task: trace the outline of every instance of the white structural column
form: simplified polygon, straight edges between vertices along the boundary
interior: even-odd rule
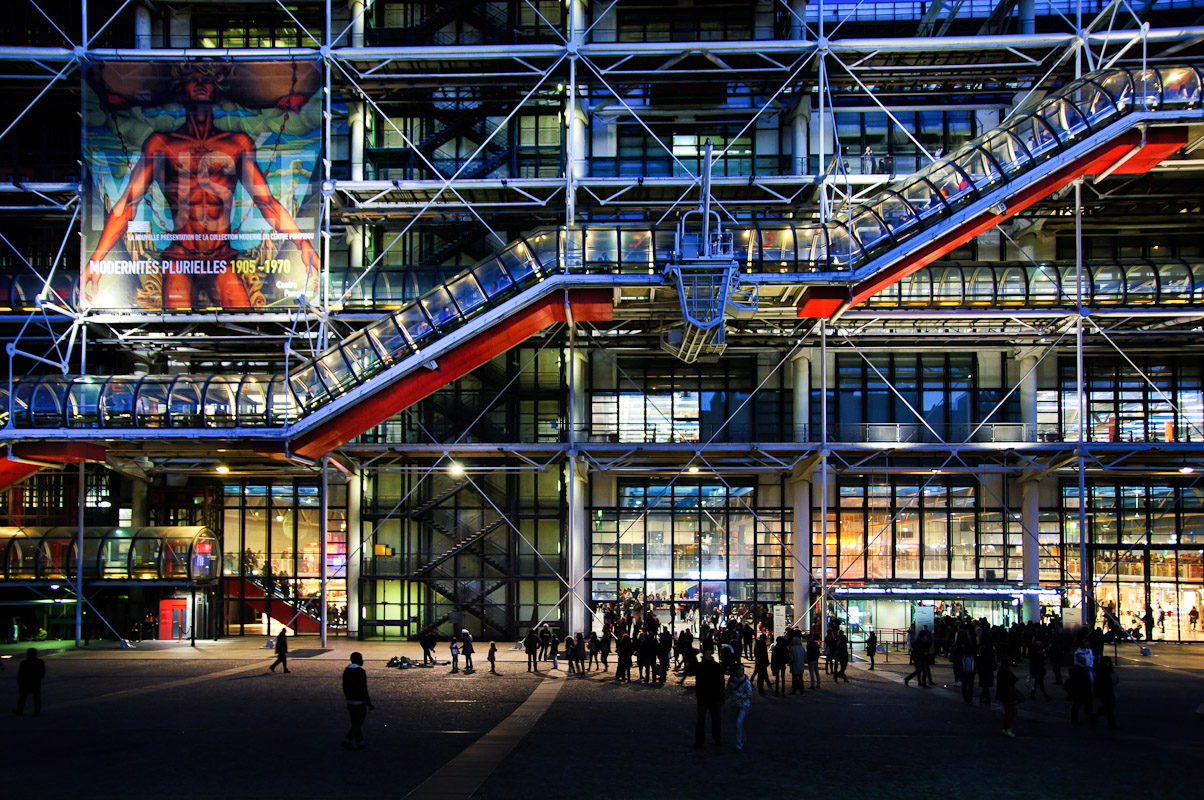
[[[566,471],[568,502],[568,598],[568,619],[570,631],[574,636],[587,631],[588,611],[587,580],[589,540],[586,522],[585,505],[588,488],[588,477],[585,462],[577,456],[576,443],[584,429],[585,411],[585,371],[587,363],[586,355],[576,350],[571,339],[567,352],[570,400],[569,409],[569,455]]]
[[[152,45],[152,38],[151,13],[149,7],[139,2],[134,9],[135,47],[139,49],[150,49]]]
[[[359,635],[360,621],[360,606],[359,587],[361,559],[363,555],[363,543],[361,523],[361,508],[362,480],[361,473],[356,472],[347,478],[347,551],[345,572],[347,589],[347,635],[349,639],[357,639]]]
[[[566,470],[568,485],[568,522],[569,526],[568,545],[568,581],[570,585],[567,598],[568,608],[568,620],[570,631],[574,636],[590,629],[588,622],[588,597],[586,591],[586,572],[588,568],[588,533],[586,524],[585,499],[588,489],[588,478],[584,461],[574,455],[568,459]]]
[[[1022,550],[1022,572],[1023,582],[1027,587],[1039,583],[1039,542],[1038,537],[1040,522],[1039,492],[1040,482],[1036,479],[1028,479],[1021,482],[1022,500],[1021,522],[1023,527]],[[1032,594],[1024,594],[1023,599],[1024,621],[1037,620],[1039,615],[1039,597]]]
[[[1040,545],[1038,537],[1040,521],[1039,491],[1040,487],[1039,478],[1021,478],[1022,505],[1021,521],[1022,527],[1022,579],[1025,585],[1031,586],[1039,583],[1039,563]],[[1021,415],[1025,440],[1034,441],[1037,436],[1037,374],[1038,356],[1030,350],[1018,354],[1020,374],[1020,393]],[[1024,620],[1037,620],[1039,613],[1039,596],[1025,594],[1024,601]]]
[[[805,476],[792,476],[789,485],[791,493],[793,513],[793,557],[791,565],[793,572],[793,589],[792,598],[796,623],[801,619],[804,631],[811,628],[811,617],[809,610],[811,601],[810,590],[812,575],[811,567],[812,559],[812,544],[810,512],[811,508],[811,483],[809,474]]]
[[[581,93],[578,83],[578,50],[583,41],[587,16],[585,3],[581,0],[573,0],[569,7],[569,35],[568,48],[570,76],[564,111],[568,133],[566,141],[566,225],[571,226],[575,224],[577,182],[587,176],[586,161],[587,146],[586,139],[586,111],[583,107]]]
[[[807,350],[800,350],[790,362],[793,372],[793,441],[798,443],[814,441],[815,437],[809,427],[811,404],[811,352]]]
[[[131,507],[131,526],[135,528],[148,526],[148,482],[133,477],[130,481]]]

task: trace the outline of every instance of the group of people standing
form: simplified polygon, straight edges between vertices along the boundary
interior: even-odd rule
[[[955,687],[960,687],[965,704],[973,704],[977,682],[979,704],[990,705],[993,699],[1004,707],[1002,734],[1010,737],[1015,735],[1012,726],[1026,694],[1017,685],[1019,679],[1012,668],[1028,657],[1027,699],[1035,700],[1039,692],[1047,701],[1053,700],[1044,683],[1051,668],[1055,685],[1063,685],[1063,671],[1068,640],[1056,623],[1016,625],[1009,629],[990,625],[984,620],[942,620],[942,636],[937,636],[924,625],[908,634],[913,671],[903,678],[906,686],[914,678],[921,687],[933,686],[932,667],[938,655],[947,654],[953,669]],[[1064,685],[1071,704],[1071,723],[1079,724],[1079,712],[1084,712],[1092,725],[1099,716],[1106,716],[1109,726],[1115,728],[1115,687],[1118,681],[1112,659],[1103,655],[1104,633],[1098,628],[1093,631],[1083,631],[1074,639],[1073,656]],[[1094,711],[1093,700],[1100,700],[1100,711]]]

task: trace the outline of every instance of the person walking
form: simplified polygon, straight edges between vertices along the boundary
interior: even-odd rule
[[[342,746],[346,749],[365,749],[362,727],[368,710],[374,710],[368,691],[366,673],[363,667],[362,653],[354,652],[350,656],[350,662],[344,670],[342,676],[342,687],[350,719],[350,729],[342,741]]]
[[[287,666],[288,644],[286,630],[282,628],[278,634],[275,641],[275,648],[276,658],[269,669],[273,673],[277,665],[282,665],[284,674],[290,672]]]
[[[472,656],[475,650],[470,632],[466,629],[462,629],[461,635],[462,639],[461,652],[465,658],[465,672],[474,672]]]
[[[774,695],[779,697],[784,696],[785,686],[785,677],[790,658],[790,649],[785,636],[778,636],[770,652],[770,663],[773,675]]]
[[[819,643],[813,635],[807,637],[806,651],[810,686],[808,688],[816,689],[820,688],[819,666],[820,648]]]
[[[761,633],[757,638],[754,647],[754,669],[753,676],[756,680],[759,693],[765,695],[765,685],[771,681],[768,674],[769,664],[769,651],[766,633]]]
[[[976,671],[980,686],[980,704],[991,704],[991,689],[993,688],[997,664],[992,645],[988,642],[980,646],[979,652],[975,660]]]
[[[523,647],[527,654],[528,666],[527,665],[528,672],[539,672],[538,666],[539,644],[539,637],[535,629],[531,628],[528,634],[523,641]]]
[[[1042,643],[1036,642],[1030,649],[1029,671],[1030,679],[1030,699],[1035,699],[1038,689],[1048,702],[1052,699],[1045,687],[1046,668],[1045,661],[1045,649]]]
[[[967,646],[964,650],[961,659],[961,687],[964,703],[969,704],[973,702],[974,680],[976,672],[976,660],[971,647]]]
[[[490,665],[490,672],[493,674],[497,674],[496,665],[496,660],[497,648],[495,642],[491,642],[487,655],[487,660]]]
[[[913,640],[912,649],[913,671],[903,679],[906,687],[912,678],[916,678],[920,687],[928,687],[926,676],[927,672],[926,665],[927,656],[932,640],[932,636],[925,623]]]
[[[746,741],[745,723],[748,712],[751,706],[753,688],[751,680],[745,675],[743,664],[735,664],[732,676],[728,681],[725,694],[729,703],[735,712],[736,746],[736,751],[742,751]]]
[[[846,674],[850,658],[848,642],[847,638],[842,630],[837,630],[833,638],[834,658],[836,665],[834,675],[834,683],[842,680],[847,683],[849,682]]]
[[[45,662],[39,658],[36,648],[31,647],[26,650],[26,659],[22,661],[18,671],[17,679],[18,689],[18,701],[13,713],[19,716],[23,715],[27,699],[32,697],[33,703],[33,717],[39,717],[41,712],[41,683],[46,673]]]
[[[599,654],[601,649],[601,645],[596,631],[591,631],[590,635],[587,641],[587,646],[588,658],[587,667],[600,668]]]
[[[875,661],[877,650],[877,637],[875,632],[871,630],[868,635],[866,641],[866,651],[868,659],[870,663],[869,670],[873,671],[875,667]]]
[[[1004,707],[1002,726],[1002,734],[1009,737],[1015,737],[1012,728],[1017,715],[1018,704],[1023,700],[1023,696],[1015,686],[1017,679],[1011,668],[1008,658],[1004,657],[1001,662],[996,677],[996,698]]]
[[[794,636],[789,651],[789,665],[791,676],[791,695],[805,696],[804,677],[807,670],[807,658],[806,647],[799,636]]]
[[[1103,656],[1095,672],[1094,686],[1095,696],[1100,700],[1100,708],[1092,717],[1106,716],[1109,727],[1114,729],[1118,727],[1115,720],[1115,687],[1118,682],[1118,677],[1115,671],[1111,657]]]
[[[724,698],[725,689],[724,674],[721,666],[714,659],[710,650],[703,652],[695,671],[695,687],[697,710],[695,747],[700,748],[704,746],[704,733],[707,714],[711,716],[711,733],[715,745],[721,745],[721,732],[720,707]]]
[[[567,674],[572,675],[577,674],[576,647],[576,643],[574,637],[570,635],[565,637],[563,644],[567,662]]]

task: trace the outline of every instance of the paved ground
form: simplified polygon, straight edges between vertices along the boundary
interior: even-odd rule
[[[1014,740],[999,735],[1000,709],[962,704],[947,664],[937,666],[937,689],[904,688],[898,656],[871,673],[860,663],[838,687],[829,681],[803,698],[756,697],[749,721],[749,746],[737,754],[728,724],[725,746],[693,749],[694,700],[688,686],[617,685],[605,674],[579,679],[554,671],[546,678],[528,675],[519,653],[502,650],[501,674],[449,675],[447,668],[398,670],[383,666],[392,654],[419,655],[411,644],[333,642],[325,653],[309,640],[295,640],[290,675],[266,672],[272,655],[257,638],[197,644],[146,643],[129,652],[98,646],[75,652],[68,643],[43,643],[48,667],[42,718],[0,716],[4,798],[406,798],[470,796],[486,800],[551,795],[642,798],[815,796],[817,792],[850,791],[881,797],[1001,798],[1130,797],[1155,790],[1177,796],[1199,796],[1204,723],[1194,713],[1204,698],[1204,647],[1157,644],[1151,658],[1120,650],[1119,729],[1071,725],[1060,687],[1050,687],[1055,699],[1023,703]],[[337,679],[352,649],[364,652],[376,708],[367,721],[368,750],[347,753],[336,746],[347,725]],[[6,703],[15,697],[15,673],[20,650],[5,645],[0,691]],[[475,792],[435,790],[474,784],[474,769],[483,781]]]

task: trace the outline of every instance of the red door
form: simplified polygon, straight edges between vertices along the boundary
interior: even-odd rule
[[[161,599],[159,614],[159,639],[182,639],[188,634],[187,599]]]

